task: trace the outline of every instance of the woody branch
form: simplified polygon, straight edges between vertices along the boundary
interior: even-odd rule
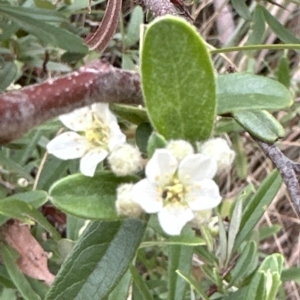
[[[39,125],[61,114],[69,112],[77,108],[97,102],[135,104],[142,104],[143,102],[140,86],[140,79],[137,73],[121,70],[113,67],[107,63],[95,61],[66,76],[46,81],[42,83],[22,88],[16,91],[11,91],[0,95],[0,145],[2,145],[19,138],[35,126]],[[178,15],[178,12],[172,3],[168,0],[138,0],[143,7],[153,12],[154,16],[159,16],[167,14]]]

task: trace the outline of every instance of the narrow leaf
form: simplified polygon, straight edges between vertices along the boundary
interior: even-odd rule
[[[249,20],[251,19],[251,15],[248,7],[245,2],[245,0],[231,0],[231,2],[234,8],[241,17],[247,20]]]
[[[232,220],[231,218],[228,234],[227,253],[227,262],[229,261],[232,251],[234,245],[235,239],[240,227],[240,225],[242,214],[242,202],[241,200],[237,200],[232,215]]]
[[[9,274],[13,282],[24,299],[29,300],[41,300],[41,299],[38,294],[36,294],[30,285],[25,276],[20,270],[17,265],[16,262],[18,255],[16,251],[12,248],[6,245],[2,244],[0,248],[0,253]]]
[[[36,36],[36,37],[47,45],[49,43],[71,52],[80,53],[86,53],[88,50],[87,46],[85,45],[80,37],[62,28],[56,27],[45,22],[31,17],[26,14],[20,14],[10,7],[0,5],[0,13],[7,17],[16,23],[24,30]]]
[[[210,136],[213,126],[215,114],[216,99],[215,94],[215,81],[212,63],[204,42],[194,27],[181,18],[169,16],[165,17],[159,18],[152,22],[146,32],[141,57],[142,86],[150,118],[157,131],[168,139],[185,139],[191,141],[205,140]]]
[[[252,269],[256,267],[257,263],[257,247],[255,242],[253,241],[249,241],[243,249],[243,250],[234,268],[231,272],[231,281],[230,279],[229,287],[235,285],[237,281],[242,280],[244,276],[246,276]]]
[[[144,300],[153,300],[152,296],[149,289],[146,284],[144,280],[139,273],[135,267],[131,266],[130,267],[130,271],[132,275],[133,280],[135,284],[138,289]]]
[[[23,201],[17,200],[13,198],[7,198],[0,201],[0,213],[8,217],[18,219],[27,223],[33,223],[32,220],[38,223],[53,236],[54,239],[59,240],[61,237],[59,233],[55,229],[41,213],[35,208],[31,205]]]
[[[250,200],[244,210],[241,222],[240,229],[235,242],[234,249],[235,249],[245,240],[248,235],[253,229],[262,216],[266,209],[271,203],[278,191],[281,185],[282,181],[281,177],[277,170],[273,170],[264,180],[259,188],[255,194]]]
[[[185,273],[190,273],[192,260],[193,251],[193,247],[181,246],[175,245],[177,246],[170,246],[169,248],[170,252],[169,256],[168,275],[168,289],[169,287],[168,296],[168,300],[180,300],[184,299],[185,294],[187,287],[186,281],[181,278],[176,272],[176,270],[180,270]]]
[[[259,6],[259,7],[262,11],[264,15],[266,21],[270,27],[272,29],[279,39],[281,39],[284,43],[299,44],[300,42],[300,40],[299,39],[295,37],[296,36],[284,26],[273,16],[270,13],[264,6],[260,5]]]

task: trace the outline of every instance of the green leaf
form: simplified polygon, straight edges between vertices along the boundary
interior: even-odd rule
[[[261,241],[265,239],[270,237],[278,232],[282,229],[282,226],[279,224],[275,224],[270,226],[268,225],[260,227],[258,231],[259,235],[259,240]]]
[[[67,238],[71,240],[76,241],[79,237],[79,232],[82,227],[85,226],[86,222],[88,222],[87,220],[78,218],[78,217],[71,215],[67,214],[67,229],[66,227]]]
[[[232,214],[232,218],[230,222],[228,233],[227,253],[227,263],[229,260],[232,252],[232,248],[233,249],[236,236],[239,230],[242,214],[242,202],[241,200],[237,200]]]
[[[278,66],[278,68],[276,74],[279,82],[281,83],[288,88],[290,85],[291,79],[290,70],[290,66],[289,68],[290,63],[289,59],[285,56],[282,56],[280,59]]]
[[[260,5],[258,5],[258,9],[259,9],[263,12],[264,16],[265,19],[267,23],[277,36],[280,39],[285,43],[298,44],[300,43],[299,39],[295,37],[295,35],[284,26],[273,16],[270,13],[264,6]]]
[[[199,284],[192,276],[187,273],[185,273],[185,274],[178,270],[176,272],[195,290],[199,293],[204,300],[209,300],[209,299],[205,291],[201,288]]]
[[[292,268],[285,269],[282,271],[281,276],[281,280],[284,282],[295,280],[299,285],[300,283],[300,267],[290,267]]]
[[[120,281],[110,294],[108,300],[116,300],[114,299],[122,300],[126,300],[128,299],[128,295],[132,278],[131,274],[129,270],[125,273]]]
[[[0,34],[0,41],[4,41],[10,39],[10,37],[18,31],[19,27],[18,25],[11,21],[6,18],[2,18],[2,19],[0,22],[0,26],[2,30]],[[6,50],[9,52],[10,52],[7,48]],[[2,47],[1,51],[3,49]]]
[[[245,0],[231,0],[231,2],[234,8],[241,17],[247,20],[250,20],[251,18],[251,14],[248,7],[245,2]]]
[[[217,257],[212,252],[207,249],[208,248],[204,246],[200,246],[195,248],[195,252],[200,258],[204,263],[210,266],[216,265],[218,261]]]
[[[54,239],[58,240],[61,238],[59,233],[55,229],[39,211],[31,205],[25,202],[16,199],[12,196],[13,197],[2,199],[0,202],[0,213],[8,217],[18,219],[26,223],[33,224],[32,220],[38,223],[51,234]]]
[[[137,181],[137,178],[132,176],[124,177],[116,177],[113,173],[104,171],[95,174],[95,176],[91,178],[80,174],[71,175],[60,180],[53,184],[49,191],[51,199],[50,199],[56,207],[65,212],[81,218],[97,220],[120,219],[115,209],[116,189],[120,184]]]
[[[149,120],[145,108],[119,104],[110,104],[110,109],[116,114],[124,119],[129,121],[137,125],[138,125],[145,122],[149,122]]]
[[[29,300],[41,300],[41,299],[38,294],[36,294],[30,285],[25,276],[20,270],[16,263],[16,261],[18,257],[18,253],[13,248],[8,246],[4,244],[1,244],[0,251],[1,256],[3,260],[9,274],[13,282],[24,299]]]
[[[231,272],[231,279],[229,283],[229,287],[235,285],[237,281],[239,281],[243,279],[243,277],[249,274],[251,270],[256,267],[258,254],[257,253],[257,246],[255,242],[253,241],[249,241],[243,249],[241,255],[238,260],[236,264]]]
[[[78,36],[66,30],[49,24],[42,20],[37,19],[32,16],[36,15],[27,8],[26,9],[30,13],[22,12],[13,7],[6,5],[0,5],[0,13],[7,17],[16,23],[24,30],[36,36],[40,40],[47,45],[49,43],[71,52],[83,53],[87,53],[88,49],[86,45],[84,45],[83,40]]]
[[[256,6],[254,10],[252,15],[252,19],[250,31],[246,45],[251,45],[262,44],[265,32],[265,26],[266,28],[264,16],[262,12],[259,8],[259,6]],[[257,51],[253,50],[248,52],[248,55],[254,57]]]
[[[237,249],[240,244],[244,241],[251,232],[258,222],[262,216],[266,209],[271,203],[278,191],[281,185],[282,181],[281,177],[277,170],[273,170],[264,180],[259,188],[255,194],[249,201],[244,209],[241,222],[240,229],[235,242],[234,249]]]
[[[168,278],[168,300],[180,300],[184,299],[185,293],[187,289],[187,282],[180,277],[176,272],[177,269],[184,273],[190,273],[191,269],[192,258],[193,252],[193,247],[181,246],[175,245],[169,247],[170,254],[169,252]]]
[[[23,177],[28,180],[33,182],[33,178],[24,170],[25,169],[13,160],[7,157],[7,156],[0,152],[0,164],[9,172],[18,174],[18,176]]]
[[[252,279],[243,299],[244,300],[265,300],[266,294],[266,276],[263,272],[259,271],[257,272],[256,272]]]
[[[0,57],[0,92],[4,91],[16,78],[17,72],[17,67],[14,61],[6,61],[2,58],[4,57]]]
[[[146,223],[135,219],[129,219],[122,221],[108,221],[94,222],[89,225],[80,238],[70,254],[64,262],[51,287],[47,295],[45,300],[62,300],[75,299],[79,300],[92,299],[105,299],[120,280],[128,268],[133,258],[143,236],[146,225]]]
[[[140,6],[136,6],[133,10],[131,14],[131,16],[127,29],[127,33],[125,39],[125,43],[127,47],[130,47],[134,45],[139,41],[140,35],[140,25],[143,24],[144,17],[143,10]]]
[[[217,77],[217,114],[224,114],[244,110],[259,110],[263,109],[268,110],[277,110],[289,107],[293,104],[293,99],[289,90],[282,84],[266,77],[244,73],[235,73],[231,74],[221,75]]]
[[[153,300],[152,296],[149,289],[146,284],[144,279],[141,276],[137,270],[134,266],[130,266],[130,270],[132,275],[133,280],[135,284],[143,298],[143,300]]]
[[[218,216],[219,234],[219,253],[220,251],[219,257],[220,265],[223,266],[225,265],[227,259],[227,255],[228,243],[226,230],[222,219],[220,215]]]
[[[44,204],[48,201],[48,196],[47,192],[43,191],[35,190],[36,191],[31,191],[15,194],[11,196],[7,197],[3,199],[0,199],[0,204],[2,200],[9,201],[11,200],[9,199],[13,199],[25,202],[31,205],[35,208],[38,208]]]
[[[53,183],[58,179],[67,174],[66,171],[70,163],[70,161],[63,161],[59,159],[52,155],[49,155],[44,165],[41,173],[39,179],[37,186],[38,189],[43,189],[48,190]]]
[[[281,273],[283,268],[284,260],[284,256],[278,253],[273,253],[265,258],[263,262],[261,264],[259,269],[262,270],[266,271],[270,270],[272,272],[278,272],[280,275]]]
[[[281,124],[268,112],[263,110],[261,111],[252,111],[238,111],[233,113],[234,118],[247,132],[263,141],[271,143],[276,142],[280,138],[284,137],[285,131]]]
[[[31,18],[36,20],[46,22],[59,23],[67,21],[67,18],[61,13],[57,11],[53,10],[39,8],[31,7],[21,7],[8,5],[1,3],[0,8],[0,15],[2,11],[2,13],[6,13],[13,16],[17,17],[21,19],[25,17]]]
[[[153,132],[149,138],[148,141],[147,148],[147,152],[149,159],[153,155],[156,149],[165,148],[167,144],[167,142],[165,138],[161,135],[155,132]]]
[[[215,116],[216,97],[215,94],[215,81],[213,67],[205,43],[199,35],[195,28],[181,18],[168,16],[156,20],[152,22],[146,32],[141,57],[142,86],[150,118],[157,131],[168,139],[183,139],[191,141],[199,141],[207,139],[211,133]]]
[[[147,153],[147,147],[149,138],[151,135],[153,131],[153,129],[150,123],[148,122],[140,124],[136,130],[136,135],[135,137],[136,143],[140,151],[145,154]]]

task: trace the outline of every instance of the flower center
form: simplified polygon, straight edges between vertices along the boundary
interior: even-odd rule
[[[109,137],[110,131],[109,127],[100,119],[95,116],[95,114],[93,114],[93,126],[85,131],[85,136],[89,142],[91,144],[95,147],[100,147],[106,149],[108,148]]]
[[[163,189],[162,196],[163,199],[165,204],[178,202],[179,203],[184,204],[184,198],[186,190],[184,185],[177,179],[173,179],[171,183]]]

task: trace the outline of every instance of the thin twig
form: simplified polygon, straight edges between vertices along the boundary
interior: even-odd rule
[[[300,175],[300,164],[292,161],[283,154],[277,146],[268,144],[259,140],[254,138],[266,155],[268,156],[279,171],[286,186],[292,200],[294,204],[300,213],[300,186],[298,181],[297,174]]]

